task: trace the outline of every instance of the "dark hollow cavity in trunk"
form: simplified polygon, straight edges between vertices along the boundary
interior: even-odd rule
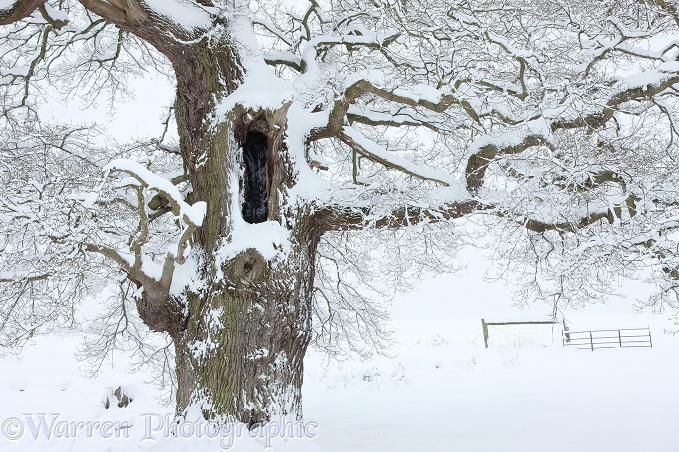
[[[266,169],[268,149],[267,144],[267,137],[260,132],[250,131],[247,135],[243,148],[243,157],[245,169],[244,182],[244,201],[242,209],[242,214],[245,221],[252,224],[266,221],[268,212],[267,205],[268,198],[267,193],[267,173]]]

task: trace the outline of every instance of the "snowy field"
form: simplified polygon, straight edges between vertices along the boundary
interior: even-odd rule
[[[340,364],[325,361],[322,354],[313,353],[308,357],[305,384],[306,439],[282,440],[271,431],[273,450],[296,451],[468,451],[679,451],[676,422],[679,417],[679,388],[677,384],[679,341],[655,333],[654,348],[589,351],[555,347],[490,348],[434,343],[393,347],[392,356]],[[50,450],[57,451],[166,451],[223,450],[230,444],[211,439],[165,438],[157,422],[172,411],[153,398],[158,395],[151,386],[144,384],[145,375],[128,375],[122,362],[95,379],[83,379],[78,370],[80,366],[71,353],[78,342],[72,338],[40,339],[19,358],[4,359],[0,386],[3,435],[0,451]],[[131,426],[127,434],[104,438],[106,432],[81,430],[74,438],[56,428],[47,440],[49,429],[43,428],[36,439],[31,426],[38,428],[42,420],[48,425],[73,422],[124,424]],[[127,408],[103,408],[106,394],[121,383],[134,399]],[[245,432],[229,449],[240,451],[263,450],[268,446],[265,432],[251,440]],[[21,440],[9,441],[7,437],[18,432],[10,423],[16,417],[25,428]]]
[[[248,451],[266,450],[343,452],[347,451],[386,452],[419,450],[472,452],[477,451],[630,452],[679,450],[676,422],[679,417],[679,360],[679,338],[663,332],[674,325],[661,315],[635,315],[628,300],[568,313],[571,329],[649,327],[653,336],[653,348],[599,350],[593,352],[562,347],[560,337],[551,344],[511,345],[494,343],[492,330],[487,350],[481,340],[452,344],[436,332],[444,324],[468,326],[465,335],[480,337],[480,320],[542,320],[550,307],[538,304],[522,310],[508,306],[506,286],[483,284],[473,267],[467,275],[425,280],[419,289],[394,301],[394,326],[422,329],[420,340],[394,345],[389,354],[368,360],[328,361],[324,354],[312,351],[307,357],[304,389],[305,425],[289,426],[286,439],[274,429],[252,433],[223,430],[215,440],[187,428],[177,439],[161,430],[173,410],[159,402],[161,394],[147,382],[149,375],[128,373],[124,357],[116,355],[94,380],[82,377],[81,364],[72,356],[79,343],[77,337],[38,338],[21,356],[2,358],[0,421],[0,451],[168,451],[223,450]],[[133,399],[127,408],[103,407],[107,396],[120,384]],[[443,297],[455,289],[460,295],[456,301]],[[477,297],[462,297],[474,287]]]

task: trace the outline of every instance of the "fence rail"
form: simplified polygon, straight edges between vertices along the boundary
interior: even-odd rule
[[[557,322],[551,321],[525,321],[503,322],[487,322],[484,318],[481,321],[484,337],[484,346],[488,349],[490,341],[495,345],[513,345],[518,346],[533,345],[546,346],[558,344],[558,339],[562,331],[561,325]]]
[[[563,336],[562,340],[563,346],[574,346],[580,349],[587,349],[591,350],[607,348],[633,348],[637,347],[652,348],[652,340],[649,328],[635,328],[633,329],[601,330],[583,331],[563,331]]]
[[[393,323],[394,339],[397,343],[414,345],[424,343],[455,345],[466,345],[492,347],[558,346],[562,335],[562,325],[553,322],[541,321],[489,322],[478,318],[459,318],[457,319],[431,319],[424,321],[398,321]]]

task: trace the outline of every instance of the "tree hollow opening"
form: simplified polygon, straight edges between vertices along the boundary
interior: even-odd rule
[[[243,156],[245,171],[243,184],[244,192],[244,202],[242,208],[242,214],[245,221],[252,224],[266,221],[268,213],[267,204],[268,199],[267,192],[267,157],[268,153],[267,138],[263,133],[254,131],[249,131],[243,145]]]

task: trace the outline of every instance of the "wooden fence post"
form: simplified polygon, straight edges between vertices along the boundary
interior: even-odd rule
[[[484,344],[485,348],[488,348],[488,327],[486,321],[485,323],[485,319],[481,319],[483,334],[484,340]]]
[[[566,321],[564,317],[563,320],[563,338],[562,343],[563,341],[568,342],[570,342],[570,335],[568,326],[566,325]]]

